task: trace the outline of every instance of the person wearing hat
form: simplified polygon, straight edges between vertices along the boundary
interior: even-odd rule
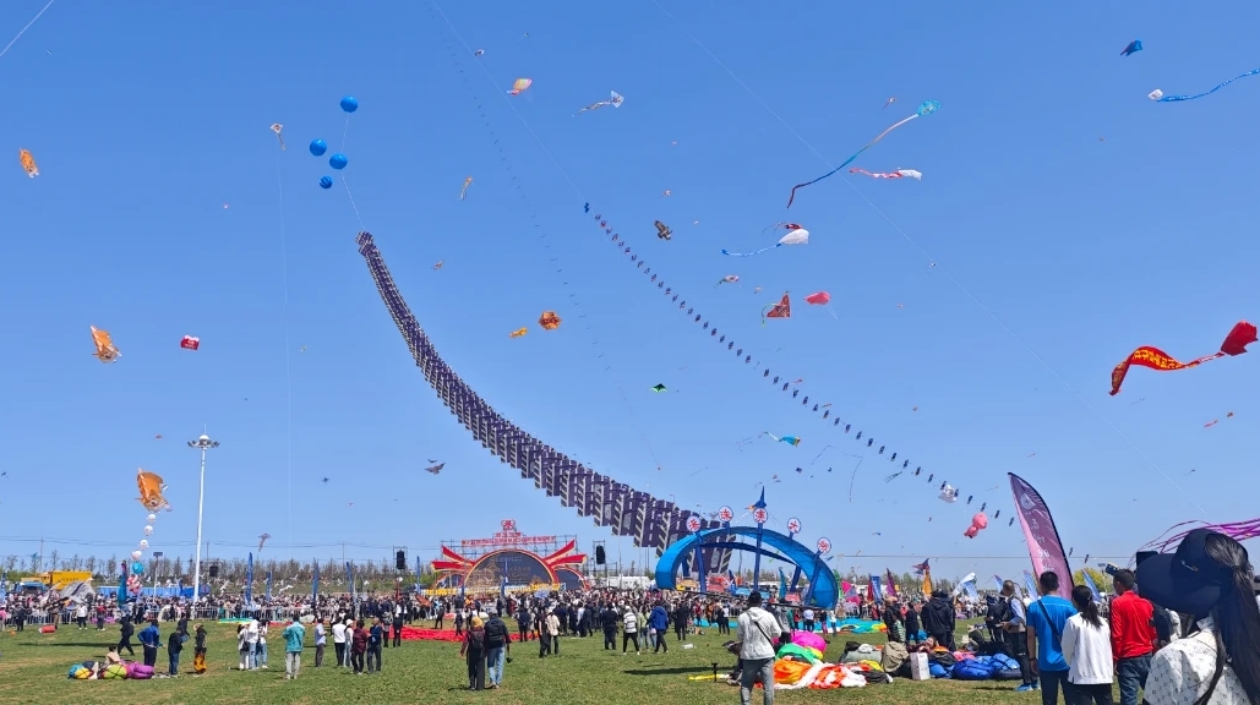
[[[1145,699],[1150,705],[1260,705],[1260,608],[1254,595],[1254,574],[1246,549],[1231,537],[1206,529],[1196,529],[1185,536],[1175,553],[1150,556],[1137,566],[1137,581],[1145,598],[1171,611],[1194,615],[1194,632],[1155,653],[1148,676]]]
[[[484,624],[479,616],[473,616],[469,628],[464,635],[460,651],[460,656],[466,659],[469,684],[469,690],[483,690],[485,686],[486,652],[486,645]]]

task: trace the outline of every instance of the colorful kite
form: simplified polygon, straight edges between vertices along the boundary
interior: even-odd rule
[[[1144,49],[1141,41],[1139,38],[1138,40],[1134,40],[1129,43],[1122,52],[1121,56],[1128,56]]]
[[[672,236],[672,232],[669,227],[657,219],[654,224],[658,232],[657,236],[659,239],[670,240]]]
[[[922,173],[916,170],[910,169],[899,169],[894,172],[888,172],[884,173],[878,172],[870,172],[864,169],[858,168],[849,169],[849,173],[860,173],[878,179],[892,179],[911,178],[917,180],[922,180]]]
[[[511,95],[519,95],[532,86],[532,79],[526,78],[519,78],[514,81],[513,88],[507,92]]]
[[[544,311],[541,315],[538,322],[545,330],[554,330],[559,327],[562,321],[555,311]]]
[[[465,200],[467,190],[473,182],[473,177],[469,176],[464,181],[461,188],[459,196],[460,200]]]
[[[1236,356],[1246,352],[1246,346],[1257,341],[1257,326],[1241,320],[1232,329],[1222,344],[1219,352],[1184,363],[1173,358],[1161,350],[1151,346],[1143,346],[1138,348],[1114,368],[1112,375],[1112,388],[1110,395],[1117,395],[1131,365],[1136,365],[1160,371],[1174,371],[1196,367],[1206,362],[1225,356]]]
[[[810,232],[798,224],[792,223],[783,223],[772,227],[774,228],[783,227],[789,230],[775,245],[762,248],[753,252],[743,253],[732,252],[726,249],[720,250],[723,255],[742,257],[754,256],[773,249],[787,245],[799,245],[808,244]]]
[[[816,183],[833,175],[848,165],[869,148],[881,140],[895,129],[917,118],[934,113],[941,105],[936,101],[926,101],[919,106],[916,113],[894,124],[878,135],[838,166],[827,173],[810,181],[796,185],[792,188],[787,206],[789,209],[794,201],[795,194],[798,189]]]
[[[1165,96],[1161,89],[1156,89],[1147,96],[1154,101],[1167,103],[1172,102],[1179,102],[1197,99],[1210,95],[1220,89],[1239,79],[1253,75],[1260,74],[1260,67],[1225,81],[1205,92],[1193,95],[1179,95]]]
[[[1183,522],[1171,527],[1154,540],[1143,546],[1138,550],[1153,550],[1161,552],[1169,551],[1179,544],[1190,532],[1197,528],[1205,528],[1215,532],[1223,534],[1241,542],[1260,537],[1260,519],[1252,519],[1243,521],[1215,524],[1199,520]],[[1167,535],[1183,527],[1189,527],[1171,536]]]
[[[973,516],[971,525],[965,530],[964,535],[969,538],[975,538],[978,532],[988,527],[988,519],[984,513],[980,512]]]
[[[652,392],[660,393],[668,391],[665,385],[661,384],[657,384],[650,388]]]
[[[511,338],[517,338],[525,336],[527,334],[528,330],[525,326],[510,333],[509,336]]]
[[[611,95],[610,99],[591,104],[583,108],[579,109],[578,113],[595,110],[610,105],[615,108],[619,108],[624,101],[624,97],[614,91],[610,91]]]
[[[740,278],[736,275],[726,275],[720,280],[718,282],[716,286],[719,286],[724,283],[738,283]]]
[[[763,435],[770,436],[774,441],[787,443],[795,447],[800,445],[801,439],[794,436],[777,436],[768,432],[763,432]]]
[[[31,152],[25,149],[20,149],[19,154],[19,160],[22,167],[30,178],[34,178],[40,175],[37,165]]]
[[[199,350],[199,338],[191,336],[185,335],[180,342],[180,348],[195,351]]]
[[[812,305],[824,305],[830,302],[831,298],[828,292],[822,291],[808,295],[804,298],[806,302]]]
[[[281,150],[285,151],[286,149],[282,134],[283,125],[279,123],[275,123],[270,126],[271,131],[276,134]]]
[[[780,302],[766,306],[762,311],[762,324],[764,325],[767,318],[791,318],[791,309],[789,296],[786,292],[781,298]]]
[[[113,345],[110,334],[107,331],[90,326],[91,333],[96,350],[94,354],[103,363],[112,363],[117,361],[121,356],[121,352]]]
[[[137,481],[140,495],[139,500],[145,508],[152,512],[164,508],[170,511],[171,507],[163,495],[166,487],[161,477],[154,473],[146,471],[142,468],[138,469]]]

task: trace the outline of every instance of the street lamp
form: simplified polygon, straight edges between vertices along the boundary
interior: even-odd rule
[[[204,487],[206,456],[207,451],[220,446],[219,442],[211,440],[209,436],[203,433],[197,440],[188,442],[189,447],[200,450],[201,457],[200,462],[200,482],[197,527],[197,534],[195,552],[193,605],[199,600],[200,576],[200,557],[202,538],[202,524],[204,500]]]

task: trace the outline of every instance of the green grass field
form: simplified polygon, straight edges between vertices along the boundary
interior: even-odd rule
[[[383,651],[383,674],[356,676],[330,666],[334,656],[330,637],[324,667],[314,669],[313,631],[308,629],[300,679],[285,682],[283,647],[278,628],[272,631],[269,671],[237,672],[234,626],[208,624],[208,672],[200,677],[191,676],[192,649],[183,652],[180,675],[177,679],[73,681],[66,676],[70,664],[90,659],[103,660],[107,645],[117,641],[117,629],[111,626],[104,632],[63,627],[51,636],[28,630],[20,634],[0,633],[0,703],[64,703],[117,705],[121,703],[222,703],[233,702],[326,705],[345,702],[385,703],[520,703],[558,705],[643,703],[701,705],[738,703],[738,688],[721,683],[688,681],[688,675],[711,674],[714,661],[723,677],[735,660],[720,647],[726,638],[710,632],[691,637],[694,648],[685,650],[670,635],[669,654],[637,656],[603,651],[601,637],[561,639],[561,655],[539,660],[536,642],[514,646],[514,662],[508,665],[502,690],[467,692],[465,666],[456,644],[412,641]],[[877,705],[977,705],[1024,700],[1039,702],[1039,694],[1014,694],[1012,682],[898,681],[894,684],[836,691],[797,691],[776,693],[776,703],[862,702]],[[826,659],[833,662],[850,636],[832,637]],[[159,651],[159,672],[167,669],[165,649]],[[168,636],[173,625],[162,624],[162,635]]]

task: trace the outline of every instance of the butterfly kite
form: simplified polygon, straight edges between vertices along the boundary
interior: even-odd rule
[[[1118,394],[1130,367],[1136,365],[1160,371],[1173,371],[1192,368],[1224,356],[1237,356],[1246,352],[1246,346],[1257,341],[1257,326],[1241,320],[1231,330],[1222,344],[1218,352],[1183,363],[1173,358],[1161,350],[1152,346],[1143,346],[1136,349],[1124,360],[1115,367],[1111,375],[1112,385],[1110,395],[1114,396]]]
[[[106,364],[116,362],[121,356],[121,352],[113,345],[110,335],[107,331],[90,326],[93,342],[96,348],[96,352],[94,354],[101,362]]]
[[[611,106],[618,109],[624,101],[624,97],[614,91],[610,91],[611,95],[610,99],[594,103],[583,108],[579,109],[578,113],[596,110],[605,106]]]
[[[858,168],[852,168],[848,173],[860,173],[878,179],[892,179],[911,178],[917,180],[922,180],[922,173],[916,170],[910,169],[899,169],[893,172],[882,173],[880,172],[870,172],[864,169]]]
[[[145,508],[152,512],[165,507],[169,512],[171,508],[169,502],[163,496],[166,486],[160,476],[154,473],[146,471],[140,468],[137,475],[137,481],[140,495],[139,500]]]
[[[827,173],[810,181],[798,184],[792,188],[787,206],[789,209],[794,201],[796,191],[800,188],[814,184],[831,176],[847,166],[864,152],[894,130],[919,117],[930,115],[940,108],[939,102],[929,100],[921,104],[914,114],[892,125],[878,135],[838,166]]]
[[[798,224],[792,223],[784,223],[773,226],[776,229],[780,227],[786,228],[789,232],[780,238],[777,244],[747,253],[737,253],[724,249],[720,252],[725,255],[742,257],[749,256],[754,256],[773,249],[787,245],[799,245],[808,244],[810,232]]]

